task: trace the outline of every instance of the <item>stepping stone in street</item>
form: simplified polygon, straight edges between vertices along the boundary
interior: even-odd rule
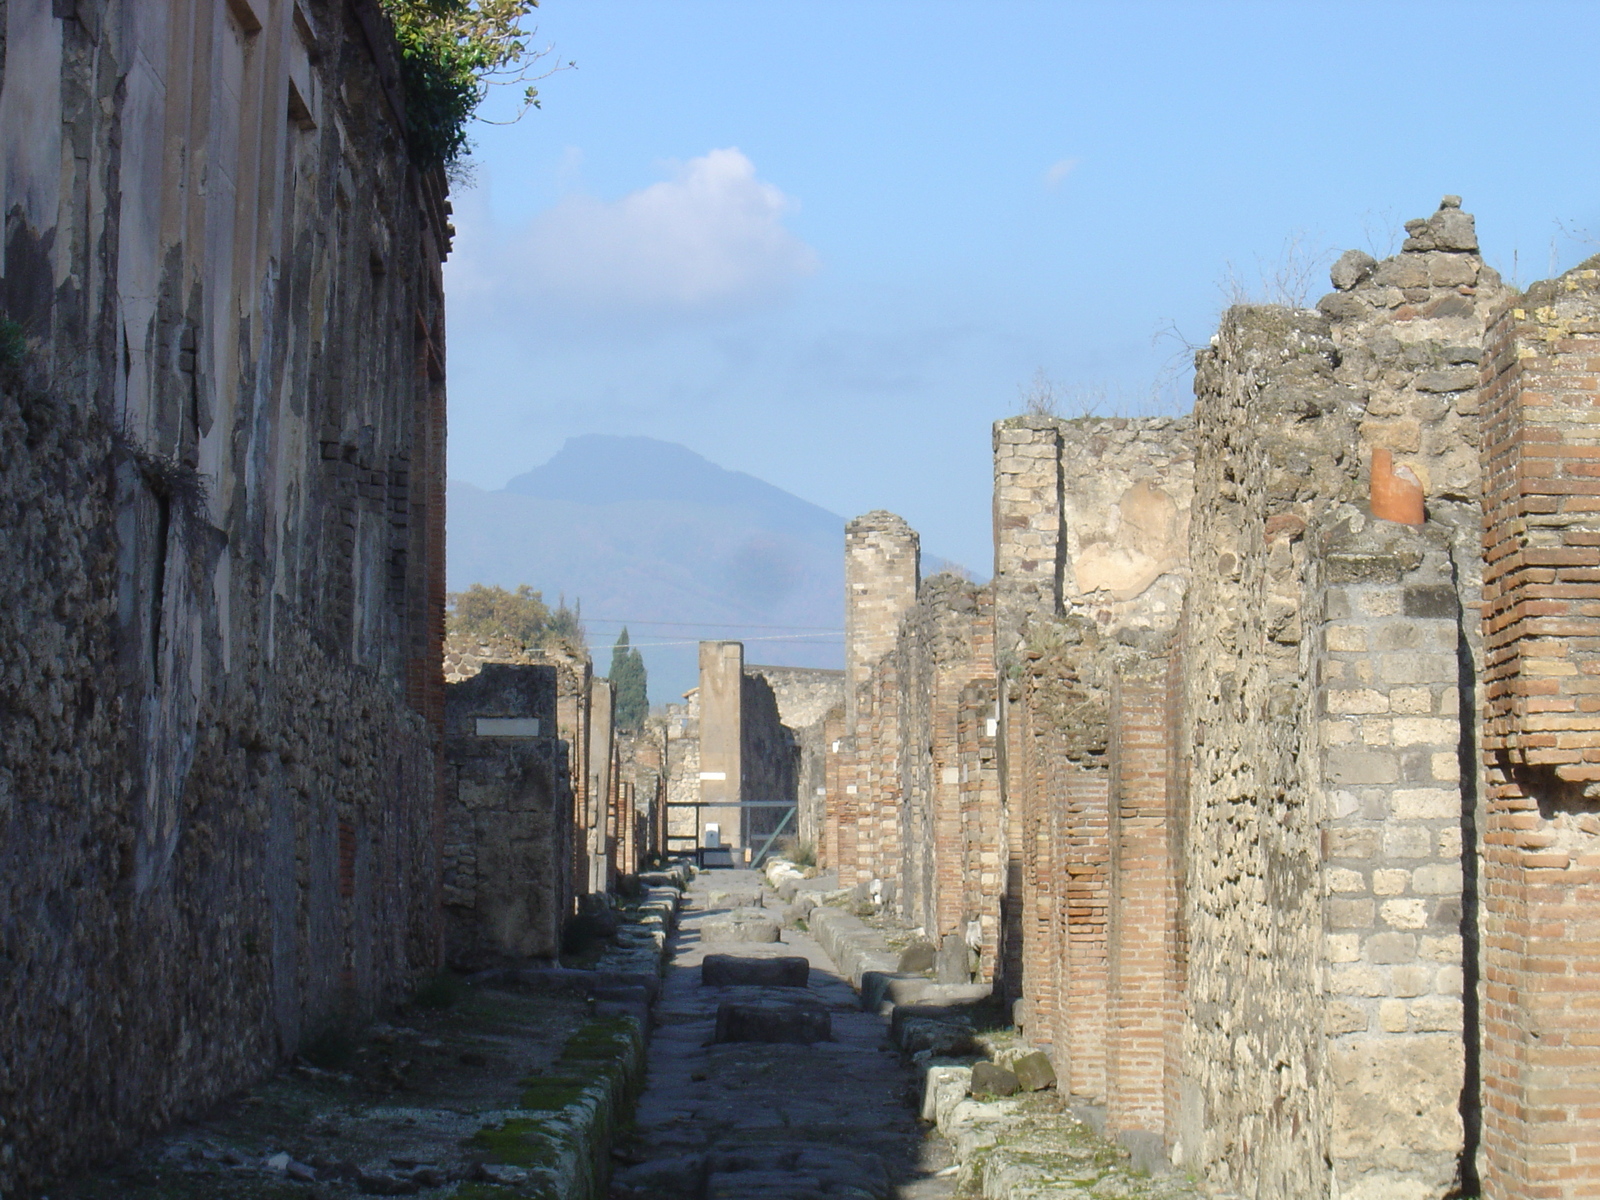
[[[810,964],[806,958],[797,956],[750,958],[721,954],[707,954],[701,963],[701,982],[703,986],[740,986],[807,987],[809,982]]]
[[[701,922],[700,934],[703,941],[712,942],[773,943],[780,941],[780,927],[778,923],[755,909],[736,909],[725,917]]]
[[[831,1017],[826,1009],[817,1004],[787,1003],[756,1004],[724,1003],[718,1006],[714,1039],[716,1043],[747,1042],[805,1044],[831,1040]]]

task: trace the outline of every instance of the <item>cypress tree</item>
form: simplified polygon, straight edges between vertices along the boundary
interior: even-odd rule
[[[648,714],[647,675],[641,652],[630,646],[628,630],[624,627],[615,643],[609,677],[615,691],[615,711],[618,728],[625,730],[641,729]]]

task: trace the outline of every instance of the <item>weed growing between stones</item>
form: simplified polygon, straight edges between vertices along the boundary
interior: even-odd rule
[[[20,324],[7,318],[0,317],[0,372],[14,372],[20,369],[25,360],[27,348],[24,330]]]

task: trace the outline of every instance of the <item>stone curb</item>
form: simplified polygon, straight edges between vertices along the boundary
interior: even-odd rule
[[[570,1040],[557,1065],[567,1064],[579,1078],[590,1079],[572,1100],[550,1111],[519,1109],[495,1113],[473,1138],[496,1151],[496,1156],[524,1162],[483,1168],[484,1182],[531,1188],[556,1200],[603,1200],[609,1183],[612,1146],[643,1086],[651,1007],[659,994],[668,934],[676,925],[683,892],[674,886],[650,886],[636,907],[626,911],[615,945],[606,951],[593,971],[561,968],[501,972],[502,976],[565,982],[588,989],[595,1018]]]
[[[1042,1114],[1028,1097],[981,1100],[969,1096],[972,1067],[970,1061],[919,1056],[923,1073],[922,1118],[934,1123],[949,1144],[958,1166],[957,1185],[987,1200],[1086,1200],[1101,1195],[1170,1200],[1201,1195],[1179,1177],[1142,1178],[1129,1169],[1127,1151],[1099,1137],[1075,1115],[1053,1111]],[[881,933],[842,909],[818,905],[807,918],[810,931],[862,996],[862,1007],[888,1017],[897,1042],[909,1021],[897,1019],[924,1011],[933,1021],[950,1010],[985,999],[993,990],[987,984],[940,984],[923,976],[897,972],[898,959]],[[1007,1064],[1033,1048],[978,1034],[973,1045],[989,1060]],[[1099,1190],[1107,1176],[1114,1177],[1115,1192]]]

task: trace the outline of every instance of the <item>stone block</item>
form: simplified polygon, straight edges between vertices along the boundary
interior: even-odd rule
[[[1394,929],[1420,929],[1427,926],[1429,919],[1428,905],[1425,900],[1413,898],[1398,898],[1384,901],[1380,907],[1380,916],[1384,923]]]
[[[1332,894],[1341,894],[1364,893],[1367,889],[1366,878],[1361,872],[1346,868],[1327,868],[1324,877],[1328,891]]]
[[[1406,1032],[1408,1024],[1407,1008],[1406,1001],[1399,999],[1384,999],[1378,1006],[1379,1025],[1385,1032],[1394,1033]]]
[[[1417,955],[1417,939],[1413,934],[1396,932],[1382,932],[1369,937],[1365,945],[1365,953],[1368,961],[1383,965],[1415,962]]]
[[[908,1055],[927,1051],[936,1057],[956,1057],[974,1054],[973,1031],[968,1025],[929,1018],[911,1017],[899,1025],[897,1043]]]
[[[1328,625],[1325,631],[1326,647],[1331,652],[1361,653],[1368,650],[1367,628],[1360,625]]]
[[[1325,777],[1328,783],[1345,786],[1395,783],[1399,777],[1399,763],[1392,752],[1357,749],[1328,750],[1324,755]]]
[[[1435,1032],[1460,1033],[1463,1028],[1463,1004],[1459,998],[1451,996],[1429,996],[1412,1001],[1410,1008],[1410,1028],[1417,1032]]]
[[[1368,688],[1343,688],[1329,690],[1326,696],[1325,709],[1329,714],[1360,715],[1387,713],[1389,709],[1389,698],[1386,692]]]
[[[1433,693],[1432,688],[1425,686],[1403,686],[1393,688],[1390,693],[1391,711],[1397,715],[1430,715],[1434,712]],[[1397,656],[1386,656],[1385,663]]]
[[[970,1083],[970,1091],[973,1096],[991,1095],[998,1096],[1008,1096],[1016,1094],[1020,1087],[1018,1077],[1011,1071],[990,1062],[979,1062],[973,1065]]]
[[[750,1042],[761,1043],[806,1044],[831,1040],[831,1015],[821,1004],[780,1003],[759,1004],[725,1003],[718,1006],[714,1037],[716,1043]]]
[[[970,951],[962,935],[952,933],[945,935],[940,944],[935,966],[935,977],[938,983],[965,984],[970,981]]]
[[[1427,858],[1432,856],[1433,832],[1428,826],[1387,826],[1383,832],[1383,853],[1385,857],[1393,859]]]
[[[938,949],[929,941],[916,941],[907,946],[901,951],[897,968],[900,973],[923,973],[934,969],[938,955]]]
[[[760,944],[780,942],[780,925],[775,921],[767,917],[740,918],[730,915],[730,917],[703,921],[699,928],[701,939],[707,943],[728,942]]]
[[[810,965],[807,959],[797,956],[788,956],[753,958],[708,953],[701,962],[701,986],[741,986],[808,987]]]
[[[1391,972],[1391,990],[1394,995],[1403,998],[1412,998],[1427,994],[1433,990],[1433,983],[1436,970],[1431,964],[1412,963],[1403,965],[1396,965]]]
[[[1371,928],[1374,918],[1373,901],[1364,899],[1334,899],[1327,902],[1327,922],[1331,929]]]
[[[1412,874],[1412,890],[1420,895],[1452,895],[1461,893],[1463,883],[1462,867],[1457,863],[1438,863],[1417,868]]]
[[[1396,746],[1422,745],[1455,745],[1459,735],[1459,721],[1449,719],[1418,717],[1398,717],[1392,723],[1392,737]]]
[[[1411,876],[1409,870],[1394,868],[1384,868],[1373,871],[1372,891],[1377,896],[1397,896],[1405,893]]]
[[[1443,789],[1396,789],[1391,798],[1391,815],[1398,819],[1442,819],[1459,816],[1461,803],[1458,791]]]
[[[1377,853],[1379,845],[1379,832],[1370,828],[1330,828],[1324,835],[1325,857],[1330,859],[1351,858],[1365,859],[1373,857]]]
[[[1443,684],[1456,678],[1458,666],[1454,656],[1420,651],[1405,651],[1382,654],[1379,659],[1379,676],[1384,682],[1392,684]],[[1431,711],[1431,703],[1425,703],[1421,711],[1426,714]]]
[[[1360,959],[1360,934],[1327,934],[1324,938],[1324,955],[1327,962],[1338,963],[1354,962]]]
[[[1369,1028],[1370,1019],[1366,1009],[1360,1005],[1343,1000],[1332,1000],[1326,1004],[1324,1012],[1324,1029],[1327,1034],[1334,1036],[1365,1031]]]
[[[1022,1090],[1032,1092],[1054,1087],[1057,1081],[1057,1077],[1049,1058],[1041,1051],[1034,1051],[1014,1059],[1011,1068]]]
[[[1377,967],[1365,964],[1349,964],[1330,967],[1328,974],[1328,988],[1330,993],[1336,995],[1373,997],[1386,995],[1388,991],[1388,980],[1386,974]]]

